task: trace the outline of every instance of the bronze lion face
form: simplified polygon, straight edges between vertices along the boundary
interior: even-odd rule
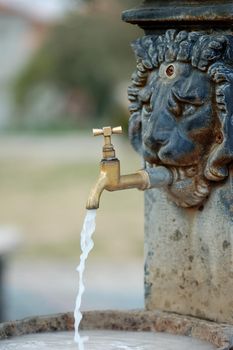
[[[208,197],[213,183],[222,180],[228,176],[228,168],[233,159],[233,73],[232,36],[210,35],[197,32],[177,32],[170,30],[161,36],[147,36],[134,42],[133,46],[137,60],[137,71],[133,74],[132,83],[128,91],[129,95],[131,116],[129,123],[129,135],[134,148],[142,155],[148,166],[165,165],[173,172],[174,178],[173,184],[167,190],[171,198],[180,206],[187,207],[200,205]]]

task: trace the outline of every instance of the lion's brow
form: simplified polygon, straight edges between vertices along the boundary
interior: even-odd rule
[[[172,93],[173,96],[174,94],[175,99],[179,101],[180,102],[181,102],[197,106],[201,106],[203,105],[205,101],[197,98],[198,97],[193,95],[182,96],[177,92],[173,90]]]

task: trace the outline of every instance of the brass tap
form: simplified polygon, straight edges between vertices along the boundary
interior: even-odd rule
[[[172,182],[172,176],[170,171],[164,167],[159,167],[154,171],[155,168],[148,170],[140,170],[134,173],[126,175],[120,175],[120,161],[116,157],[114,147],[111,142],[111,138],[112,134],[122,134],[122,127],[111,128],[110,126],[102,129],[93,129],[93,135],[96,136],[104,135],[104,143],[102,151],[103,153],[103,158],[100,163],[100,174],[98,179],[90,193],[86,207],[88,209],[98,209],[101,195],[103,190],[116,191],[126,189],[136,188],[140,190],[145,190],[154,187],[160,187],[168,185]]]

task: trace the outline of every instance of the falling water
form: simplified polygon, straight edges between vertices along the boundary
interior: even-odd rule
[[[86,337],[81,337],[79,333],[79,326],[82,319],[82,314],[80,310],[81,303],[83,294],[85,290],[83,280],[83,276],[85,268],[85,262],[88,256],[94,245],[92,238],[92,236],[95,230],[95,226],[96,210],[88,210],[85,218],[81,234],[81,251],[80,262],[76,270],[79,274],[79,288],[77,297],[76,302],[74,314],[75,322],[75,334],[74,341],[78,344],[79,350],[84,350],[84,343],[89,339]]]

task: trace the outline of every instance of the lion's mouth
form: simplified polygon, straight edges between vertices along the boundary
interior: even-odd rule
[[[195,166],[199,163],[200,159],[199,160],[200,157],[194,153],[192,154],[183,154],[178,156],[174,151],[174,148],[171,148],[168,143],[165,145],[161,146],[159,150],[154,151],[156,150],[149,149],[145,146],[144,145],[143,152],[143,156],[146,162],[153,166],[162,165],[174,167],[184,167]]]

